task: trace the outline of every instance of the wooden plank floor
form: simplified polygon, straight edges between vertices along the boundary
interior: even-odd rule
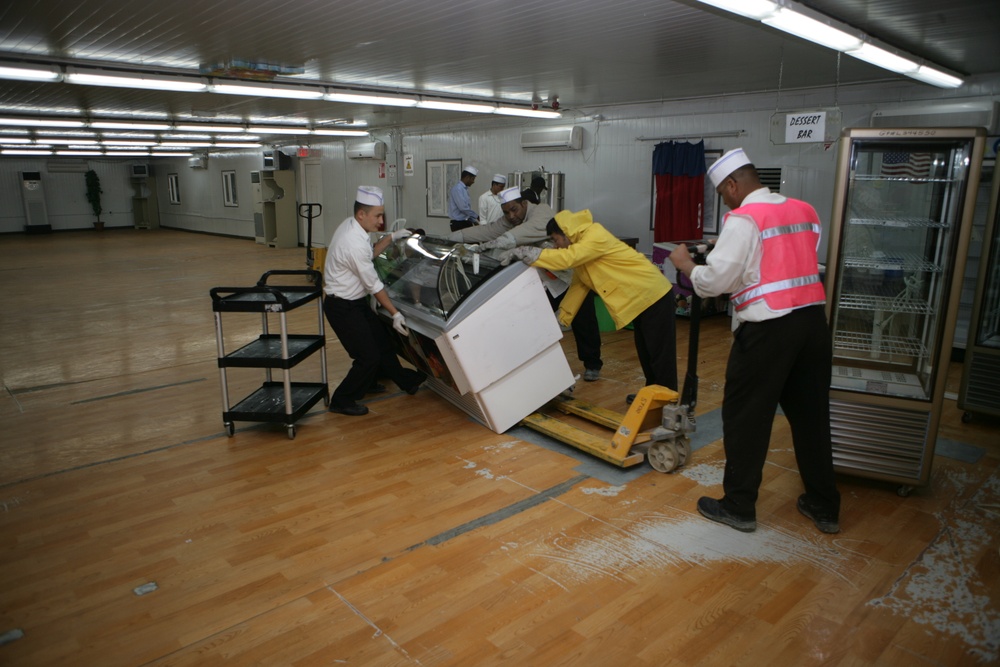
[[[931,484],[902,500],[885,484],[844,476],[840,535],[822,535],[794,509],[800,486],[786,422],[778,417],[759,504],[758,531],[748,536],[698,517],[695,500],[720,492],[723,458],[719,440],[697,450],[687,466],[675,474],[640,473],[617,485],[596,478],[575,456],[507,434],[493,434],[426,389],[411,397],[396,390],[370,401],[371,415],[354,419],[315,409],[301,421],[293,441],[280,425],[239,423],[232,439],[224,431],[210,287],[252,285],[264,270],[304,266],[304,250],[274,250],[246,241],[166,230],[116,230],[0,237],[0,281],[5,307],[0,323],[0,634],[19,630],[24,636],[0,645],[1,665],[684,665],[974,665],[1000,662],[1000,422],[983,418],[964,425],[953,400],[946,401],[941,435],[983,454],[975,464],[938,455]],[[577,398],[617,410],[642,381],[629,332],[604,333],[605,371],[596,383],[578,383]],[[700,358],[700,415],[720,407],[729,333],[725,317],[704,320]],[[260,332],[258,316],[224,315],[226,338],[249,340]],[[260,385],[259,370],[234,369],[229,374],[234,399]],[[332,334],[327,345],[331,383],[339,382],[349,361]],[[312,308],[292,313],[293,332],[311,333],[317,322]],[[293,372],[309,381],[319,374],[317,354]],[[687,326],[678,323],[680,368],[686,364]],[[581,372],[570,335],[564,342],[574,372]],[[951,365],[950,388],[957,391],[960,366]],[[132,590],[152,581],[157,589],[139,597]]]

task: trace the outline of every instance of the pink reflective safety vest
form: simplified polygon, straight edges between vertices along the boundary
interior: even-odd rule
[[[808,203],[788,198],[784,204],[753,203],[737,208],[730,214],[745,215],[754,221],[761,235],[762,251],[759,282],[731,295],[730,299],[736,309],[741,310],[761,298],[771,310],[778,311],[825,303],[825,292],[819,277],[816,250],[820,235],[821,227],[815,211]]]

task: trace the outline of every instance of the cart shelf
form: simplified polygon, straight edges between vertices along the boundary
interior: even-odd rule
[[[268,280],[273,276],[301,275],[314,284],[320,284],[321,275],[315,270],[273,270],[263,274],[257,284],[251,287],[217,287],[210,290],[215,315],[218,355],[223,401],[223,422],[229,437],[235,434],[234,421],[283,422],[290,438],[295,438],[295,422],[321,399],[328,405],[329,399],[326,364],[324,321],[320,287],[268,285]],[[226,354],[221,313],[260,313],[262,332],[260,336],[231,353]],[[264,381],[260,388],[230,408],[227,368],[264,368]],[[314,301],[317,307],[317,334],[289,334],[286,313]],[[321,382],[292,382],[290,370],[318,350],[321,356]],[[268,329],[268,314],[276,314],[280,323],[280,334],[271,334]],[[272,380],[272,369],[281,369],[282,381]]]

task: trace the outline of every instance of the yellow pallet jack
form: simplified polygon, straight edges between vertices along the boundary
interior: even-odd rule
[[[688,365],[682,394],[660,385],[651,385],[641,388],[625,414],[581,402],[563,394],[548,404],[563,414],[571,414],[615,431],[610,441],[553,417],[537,412],[525,417],[520,424],[623,468],[640,464],[646,459],[657,472],[669,473],[684,465],[691,456],[691,436],[696,430],[694,411],[697,400],[697,358],[700,323],[701,300],[692,288],[691,292]],[[700,241],[686,242],[696,262],[702,263],[711,246]]]

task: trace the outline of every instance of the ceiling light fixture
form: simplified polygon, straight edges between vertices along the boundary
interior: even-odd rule
[[[58,67],[54,66],[26,64],[0,64],[0,78],[13,80],[32,81],[41,81],[46,82],[57,81],[62,78],[62,74]]]
[[[217,93],[295,99],[321,99],[324,95],[323,89],[317,88],[310,88],[302,86],[283,86],[272,84],[261,84],[260,83],[214,83],[209,86],[209,92]]]
[[[162,123],[138,122],[102,121],[91,121],[88,126],[95,129],[130,130],[137,130],[160,131],[173,129],[170,124]]]
[[[962,85],[964,79],[926,64],[919,64],[919,60],[900,52],[893,52],[874,45],[870,37],[832,19],[790,0],[783,0],[779,3],[771,0],[698,0],[702,3],[762,22],[774,28],[843,53],[890,71],[943,88],[954,88]]]
[[[87,70],[68,66],[64,80],[69,83],[98,86],[134,88],[152,90],[160,90],[180,92],[203,92],[209,88],[206,80],[193,77],[157,77],[148,75],[125,72],[111,72],[99,70]]]
[[[227,142],[217,142],[210,145],[214,147],[225,148],[259,148],[263,145],[259,143],[249,143]]]
[[[248,132],[263,134],[287,134],[291,135],[304,134],[311,134],[312,132],[309,128],[301,127],[278,127],[252,126],[247,128]]]
[[[369,136],[367,131],[355,130],[317,129],[313,129],[311,133],[315,135],[324,136],[338,136],[361,137]]]
[[[418,100],[414,98],[350,93],[331,92],[324,95],[324,100],[335,102],[389,106],[410,107],[414,107],[418,105]]]
[[[72,120],[54,120],[31,118],[0,118],[0,125],[38,127],[84,128],[86,124],[82,121]]]
[[[516,107],[504,107],[502,106],[495,109],[494,113],[498,115],[505,115],[545,119],[554,119],[563,117],[561,113],[554,111],[547,111]]]
[[[488,104],[479,104],[456,102],[437,100],[421,100],[417,105],[418,108],[476,113],[494,113],[496,106]]]
[[[213,125],[191,124],[177,124],[174,129],[182,131],[204,132],[237,133],[246,132],[246,127],[239,125]]]

